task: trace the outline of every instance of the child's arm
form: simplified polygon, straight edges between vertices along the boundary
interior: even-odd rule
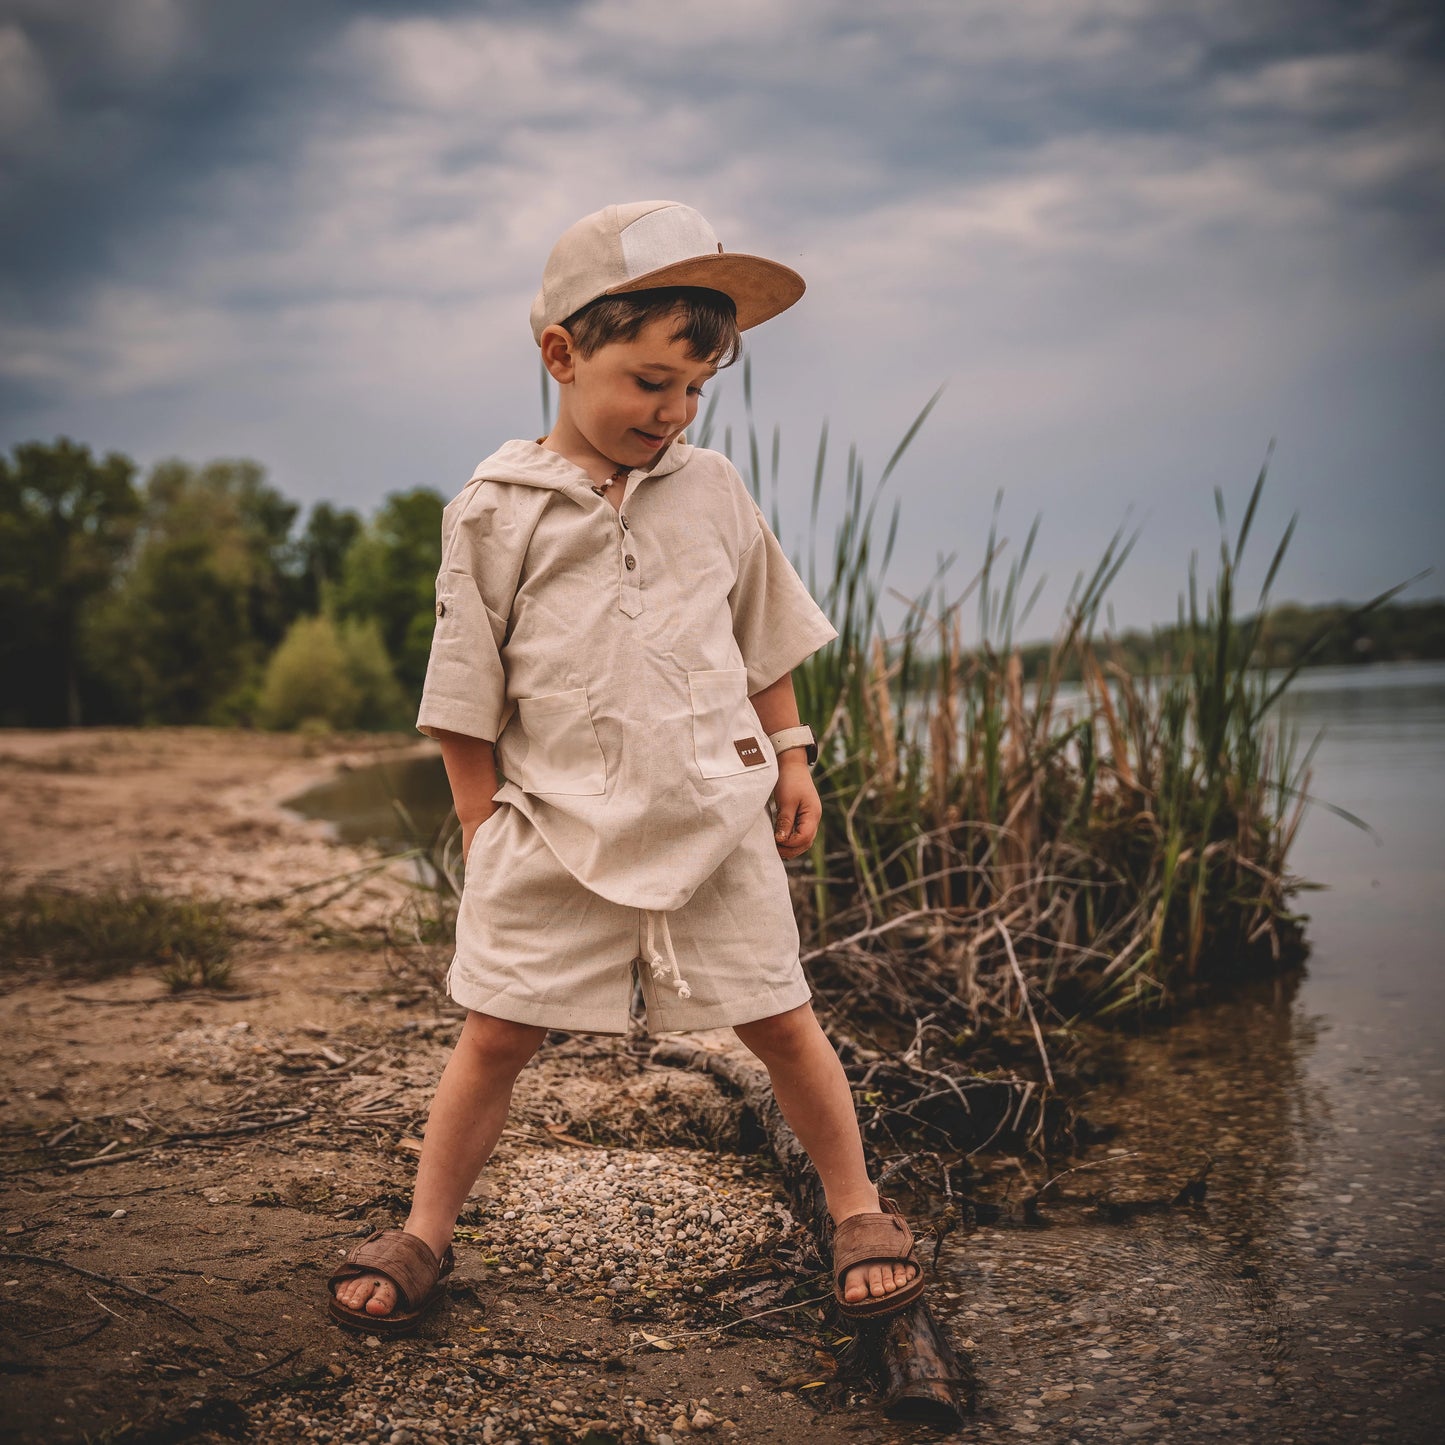
[[[462,826],[462,850],[464,863],[478,827],[490,817],[497,805],[492,801],[498,785],[493,742],[435,728],[434,735],[439,741],[456,811]]]
[[[798,857],[812,847],[821,819],[821,804],[808,767],[806,751],[800,748],[786,750],[778,756],[779,777],[774,796],[777,807],[775,835],[780,855],[786,859]],[[764,731],[770,734],[801,724],[791,676],[789,672],[750,698]]]

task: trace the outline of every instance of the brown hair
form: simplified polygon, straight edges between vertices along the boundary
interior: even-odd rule
[[[563,322],[580,356],[588,358],[608,343],[634,341],[644,326],[659,318],[673,316],[677,323],[671,339],[686,342],[690,357],[725,367],[734,363],[741,351],[741,336],[733,300],[722,292],[698,287],[675,287],[638,291],[596,298]]]

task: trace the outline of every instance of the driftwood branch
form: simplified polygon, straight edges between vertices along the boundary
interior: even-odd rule
[[[7,1260],[60,1269],[98,1282],[136,1297],[156,1304],[176,1315],[194,1328],[200,1328],[195,1319],[185,1311],[165,1299],[126,1284],[122,1281],[97,1273],[57,1258],[9,1251],[0,1251],[0,1260]]]
[[[884,1412],[892,1418],[924,1419],[957,1426],[972,1403],[972,1367],[958,1358],[925,1299],[886,1321],[848,1321],[865,1357],[874,1356],[885,1383]],[[824,1259],[831,1258],[831,1221],[820,1177],[777,1106],[766,1071],[749,1055],[706,1048],[681,1036],[663,1039],[652,1051],[652,1061],[711,1074],[738,1092],[763,1129],[779,1165],[795,1213],[808,1223]]]
[[[109,1146],[99,1154],[88,1158],[64,1162],[61,1167],[69,1171],[100,1167],[141,1157],[172,1147],[202,1147],[211,1140],[293,1126],[310,1118],[310,1109],[293,1107],[274,1119],[252,1121],[208,1131],[192,1131],[167,1135],[140,1148],[112,1153]]]

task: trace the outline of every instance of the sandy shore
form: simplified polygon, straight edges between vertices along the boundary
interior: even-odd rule
[[[446,944],[420,940],[404,879],[376,872],[345,892],[309,886],[364,872],[374,859],[285,812],[281,801],[336,770],[416,747],[408,738],[324,740],[198,730],[0,733],[0,871],[10,889],[34,882],[78,892],[139,880],[159,891],[226,898],[245,927],[230,992],[171,994],[152,970],[105,979],[62,978],[9,959],[3,968],[4,1270],[0,1356],[10,1439],[58,1441],[99,1437],[358,1441],[578,1439],[655,1442],[705,1430],[725,1439],[883,1440],[909,1438],[864,1407],[819,1414],[828,1358],[817,1308],[791,1304],[819,1291],[818,1263],[786,1218],[767,1165],[739,1147],[740,1118],[705,1079],[648,1065],[645,1041],[557,1038],[520,1080],[510,1126],[464,1220],[450,1297],[417,1340],[376,1345],[335,1329],[324,1317],[324,1276],[358,1234],[402,1220],[427,1104],[460,1020],[440,991]],[[782,1308],[747,1328],[719,1330],[745,1291],[749,1309]]]

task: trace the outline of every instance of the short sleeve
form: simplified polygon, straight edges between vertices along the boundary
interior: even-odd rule
[[[753,506],[758,533],[739,558],[737,579],[729,597],[734,634],[747,670],[749,695],[755,694],[798,666],[805,659],[838,636],[836,631],[809,593],[759,511]]]
[[[495,742],[499,734],[506,705],[506,678],[501,654],[508,620],[491,611],[483,600],[476,573],[475,539],[465,517],[443,520],[443,560],[436,587],[436,621],[417,723],[418,730],[434,736],[438,729]]]

